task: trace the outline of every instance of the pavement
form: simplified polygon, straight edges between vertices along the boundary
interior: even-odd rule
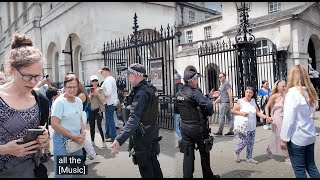
[[[232,152],[239,141],[238,136],[230,137],[225,136],[215,137],[213,147],[210,152],[211,166],[214,174],[218,174],[223,178],[280,178],[295,178],[291,165],[284,163],[284,157],[277,156],[273,159],[269,159],[266,154],[266,149],[268,145],[271,132],[271,130],[264,130],[260,125],[256,130],[256,135],[253,153],[253,158],[259,162],[259,164],[249,164],[245,162],[245,157],[246,149],[243,150],[240,155],[241,162],[237,163],[233,158]],[[102,162],[88,165],[88,175],[85,177],[92,178],[139,178],[141,177],[137,166],[132,163],[131,159],[128,155],[128,141],[121,147],[119,153],[114,156],[110,156],[111,148],[111,143],[107,141],[107,147],[102,147],[102,141],[98,130],[96,129],[95,141],[96,145],[94,148],[97,154],[101,156]],[[160,129],[160,135],[164,137],[160,142],[161,152],[158,158],[165,178],[179,178],[183,177],[182,163],[183,161],[183,155],[177,147],[177,138],[175,131]],[[194,175],[194,178],[202,178],[202,172],[199,152],[196,151]],[[315,158],[316,164],[319,170],[320,164],[320,153],[319,136],[317,136],[317,141],[315,145]],[[53,177],[53,156],[49,161],[44,164],[48,167],[49,178]],[[317,132],[320,133],[320,111],[317,111],[314,120]],[[212,124],[211,126],[212,132],[216,132],[218,129],[218,124]],[[89,125],[87,125],[87,138],[90,138]],[[228,127],[226,124],[224,131],[224,133],[228,133]],[[51,145],[50,149],[53,153],[53,148]],[[50,129],[50,132],[53,133],[54,129]]]

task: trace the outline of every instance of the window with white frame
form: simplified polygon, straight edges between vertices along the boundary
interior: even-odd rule
[[[193,36],[192,29],[191,31],[187,31],[186,34],[187,43],[191,43],[193,40]]]
[[[269,2],[269,13],[271,13],[276,12],[281,10],[281,2]]]
[[[211,26],[206,26],[208,27],[204,27],[204,38],[206,39],[210,39],[211,37]]]
[[[190,23],[195,22],[195,12],[193,11],[189,11],[189,21]]]
[[[257,46],[256,51],[258,56],[263,55],[267,55],[268,53],[268,49],[269,49],[267,40],[262,40],[257,42]]]

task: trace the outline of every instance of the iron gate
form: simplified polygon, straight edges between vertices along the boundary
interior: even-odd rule
[[[202,90],[205,94],[209,93],[211,89],[218,90],[220,83],[218,79],[219,72],[224,72],[226,75],[226,79],[232,87],[233,91],[233,96],[235,100],[242,97],[242,93],[244,89],[244,82],[241,81],[241,76],[244,70],[240,68],[242,65],[238,63],[248,63],[243,61],[239,61],[240,52],[238,50],[236,44],[230,41],[226,42],[225,41],[206,44],[198,49],[199,65],[199,72],[204,76],[199,79],[199,85]],[[277,52],[274,44],[266,54],[258,55],[255,52],[256,50],[254,46],[253,59],[256,61],[253,73],[249,68],[249,75],[256,77],[257,82],[254,88],[258,90],[263,80],[268,80],[271,89],[276,80],[282,79],[286,79],[287,74],[286,61],[286,51],[281,51]],[[218,118],[219,110],[219,103],[214,108],[214,114],[211,118],[211,122],[217,122]]]
[[[148,74],[148,80],[158,89],[159,99],[159,108],[158,123],[160,127],[167,129],[174,129],[173,114],[173,109],[174,85],[173,81],[174,73],[174,45],[175,33],[173,28],[168,25],[165,29],[161,26],[159,30],[144,29],[138,31],[137,15],[135,13],[134,18],[133,35],[117,39],[113,41],[107,42],[102,53],[104,56],[104,65],[109,67],[114,77],[121,76],[120,68],[123,66],[129,66],[134,63],[139,63],[145,66]],[[132,89],[130,84],[127,79],[127,89]]]

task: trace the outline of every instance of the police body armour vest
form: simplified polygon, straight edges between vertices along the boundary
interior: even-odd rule
[[[190,89],[179,91],[176,95],[176,105],[178,110],[181,117],[182,122],[184,122],[189,121],[187,122],[194,121],[200,121],[200,118],[197,110],[197,106],[196,102],[192,100],[192,97],[194,90],[190,88]]]
[[[157,92],[157,90],[152,84],[148,83],[143,85],[142,89],[146,89],[145,90],[149,95],[149,100],[148,105],[147,105],[145,110],[142,113],[141,118],[141,122],[145,125],[151,125],[157,123],[158,114],[159,98]]]

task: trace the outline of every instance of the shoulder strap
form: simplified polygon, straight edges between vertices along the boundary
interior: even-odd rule
[[[41,117],[42,108],[41,108],[40,104],[39,95],[37,91],[33,90],[31,92],[32,94],[35,98],[37,104],[39,108],[39,118],[38,125],[40,125]]]
[[[49,101],[47,97],[37,91],[33,90],[32,89],[32,94],[35,98],[39,108],[39,124],[42,125],[46,124],[46,127],[48,130],[49,126],[48,122],[49,110]]]

